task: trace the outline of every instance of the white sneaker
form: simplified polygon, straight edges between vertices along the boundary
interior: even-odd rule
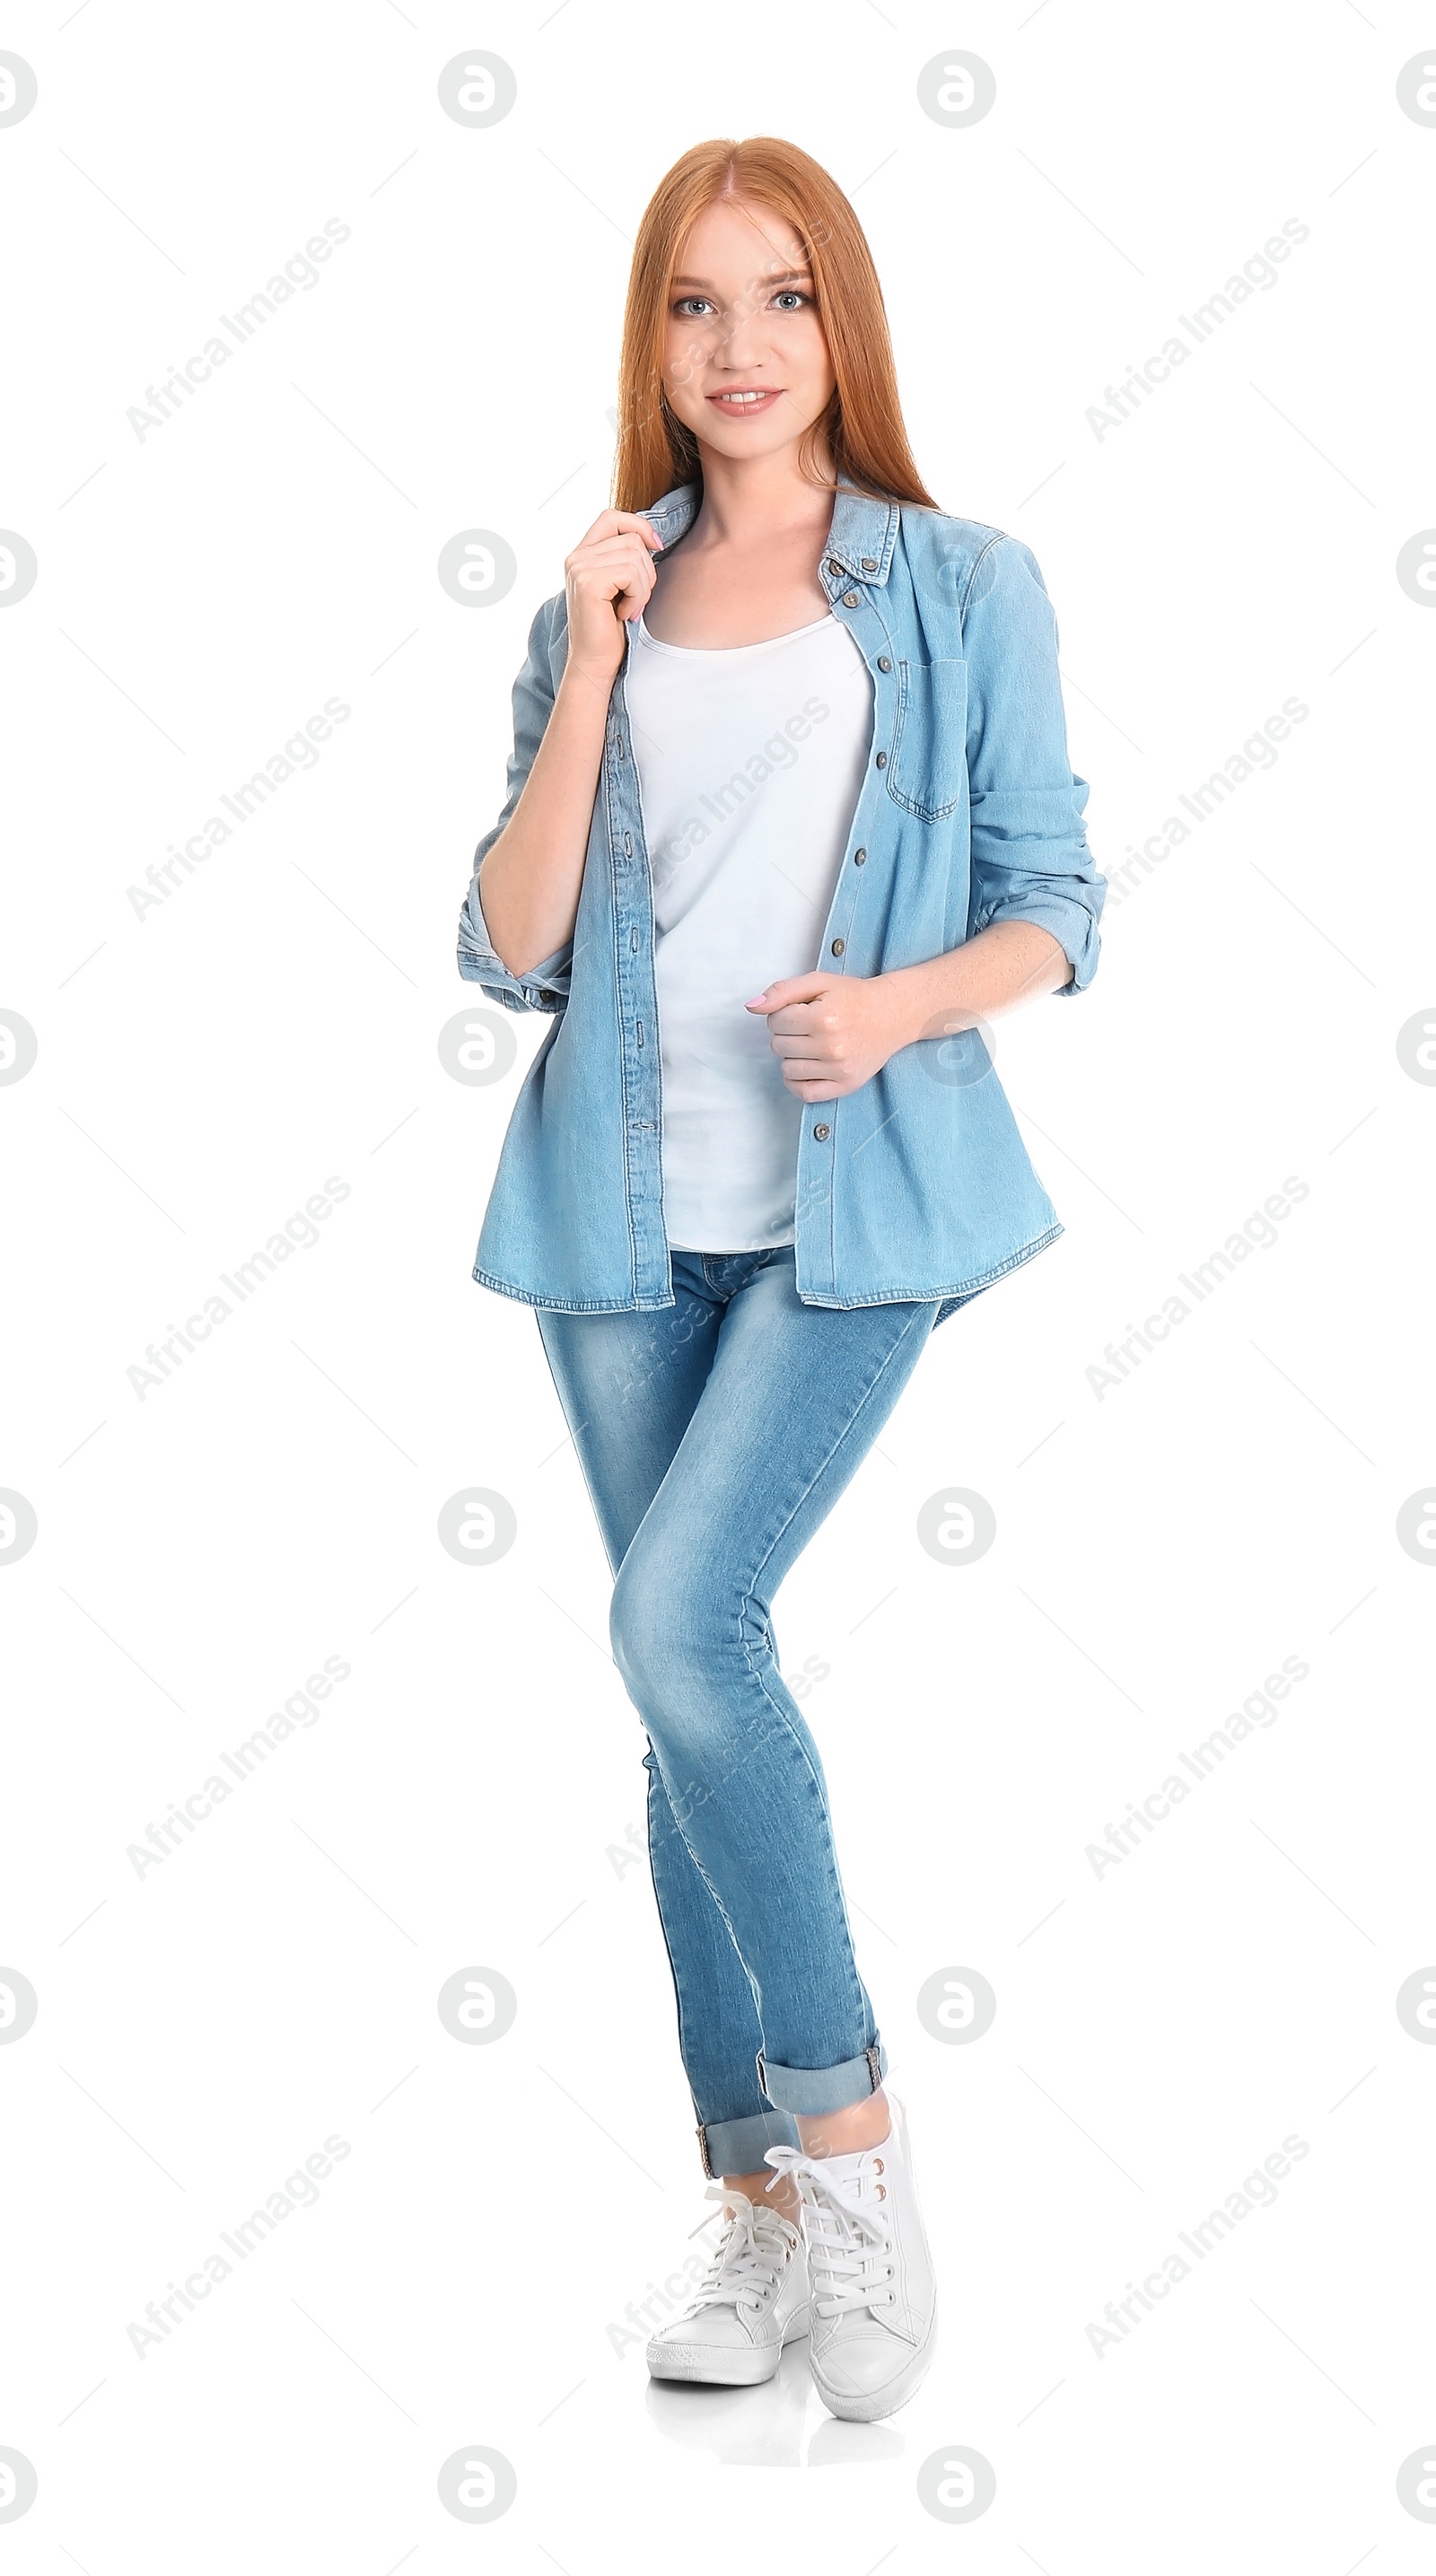
[[[769,2204],[757,2204],[715,2182],[705,2196],[723,2204],[728,2222],[690,2308],[655,2334],[647,2348],[647,2367],[652,2378],[740,2386],[763,2382],[775,2376],[785,2344],[803,2337],[809,2329],[808,2270],[801,2233]]]
[[[801,2194],[811,2293],[810,2366],[819,2393],[831,2414],[868,2423],[894,2412],[916,2392],[928,2370],[936,2334],[935,2279],[912,2171],[902,2107],[890,2097],[891,2133],[881,2145],[859,2153],[811,2159],[798,2149],[769,2148],[765,2161],[793,2177]]]

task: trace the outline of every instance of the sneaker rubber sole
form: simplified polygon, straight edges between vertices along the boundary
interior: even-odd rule
[[[647,2347],[647,2365],[650,2378],[720,2386],[746,2386],[760,2384],[776,2375],[783,2348],[808,2336],[810,2311],[806,2306],[795,2313],[785,2333],[782,2346],[766,2345],[745,2351],[738,2348],[718,2348],[702,2344],[665,2344],[656,2340]]]

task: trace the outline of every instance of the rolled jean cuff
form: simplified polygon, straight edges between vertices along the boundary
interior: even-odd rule
[[[887,2070],[887,2055],[879,2039],[860,2056],[827,2069],[788,2068],[775,2064],[760,2053],[757,2059],[758,2082],[767,2100],[788,2113],[805,2116],[827,2115],[848,2107],[879,2089]]]
[[[705,2173],[711,2178],[756,2172],[761,2168],[767,2147],[773,2146],[799,2147],[800,2142],[794,2120],[785,2112],[776,2109],[731,2120],[704,2124],[697,2128]]]

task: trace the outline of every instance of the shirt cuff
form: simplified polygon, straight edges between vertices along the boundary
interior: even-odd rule
[[[1100,935],[1091,911],[1084,903],[1048,893],[1033,895],[1011,895],[983,911],[974,924],[973,936],[996,920],[1017,919],[1032,922],[1049,931],[1058,942],[1074,970],[1069,981],[1052,989],[1056,995],[1071,997],[1087,988],[1095,977],[1100,953]]]
[[[553,1013],[563,1009],[568,1001],[573,944],[571,939],[525,974],[517,977],[505,966],[494,950],[483,915],[477,871],[471,882],[459,922],[458,969],[461,977],[478,983],[487,996],[513,1011],[538,1010]]]

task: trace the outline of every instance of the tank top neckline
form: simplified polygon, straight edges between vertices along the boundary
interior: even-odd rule
[[[664,642],[649,631],[641,614],[634,624],[638,640],[655,652],[691,660],[729,660],[763,653],[812,635],[835,622],[831,610],[817,619],[797,629],[749,644],[729,647],[683,647]]]

